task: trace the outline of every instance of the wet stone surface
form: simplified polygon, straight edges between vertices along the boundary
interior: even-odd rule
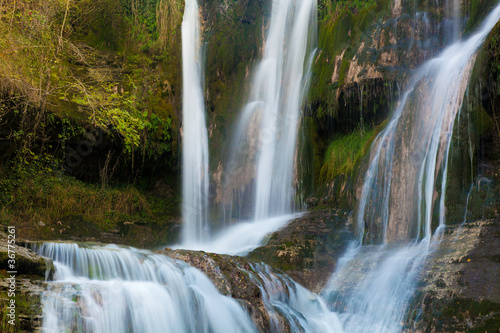
[[[410,331],[427,332],[500,332],[500,220],[496,220],[484,220],[467,223],[462,226],[447,227],[443,240],[435,253],[429,260],[423,273],[421,285],[418,290],[413,303],[413,310],[410,316]]]
[[[271,266],[280,269],[301,285],[314,292],[320,292],[324,285],[335,268],[336,261],[344,252],[349,242],[355,238],[350,227],[350,211],[329,209],[309,212],[303,216],[292,221],[284,228],[271,235],[267,244],[254,250],[248,257],[254,260],[262,261]]]

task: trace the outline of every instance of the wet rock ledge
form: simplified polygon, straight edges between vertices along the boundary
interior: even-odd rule
[[[290,222],[288,226],[272,234],[267,244],[254,250],[248,257],[257,261],[262,261],[271,266],[279,269],[288,275],[294,280],[308,289],[317,293],[321,291],[335,267],[336,261],[344,252],[349,242],[355,238],[350,227],[351,220],[350,216],[351,212],[347,210],[335,209],[325,209],[306,213],[305,215]]]
[[[262,303],[261,292],[259,288],[248,272],[253,270],[248,261],[240,257],[221,255],[199,251],[165,249],[162,251],[156,251],[156,253],[167,255],[173,259],[186,262],[187,264],[200,270],[212,281],[220,293],[238,300],[243,307],[249,312],[253,321],[261,331],[268,331],[270,323],[270,319]]]
[[[500,332],[500,219],[475,221],[461,226],[448,226],[438,249],[428,260],[415,296],[406,325],[406,332]],[[287,227],[271,236],[267,245],[256,250],[249,256],[259,259],[258,253],[265,254],[262,258],[268,263],[275,264],[311,289],[319,288],[327,279],[334,267],[336,259],[343,253],[345,245],[353,235],[348,230],[348,212],[336,211],[315,211],[293,221]],[[200,269],[211,280],[221,293],[235,299],[247,310],[260,332],[269,332],[273,324],[278,324],[281,332],[290,332],[290,328],[278,312],[272,319],[265,308],[264,297],[260,288],[262,281],[259,276],[259,261],[245,258],[194,251],[165,249],[157,252]],[[0,260],[2,264],[0,272],[0,332],[40,332],[41,310],[40,296],[46,286],[45,277],[46,271],[53,272],[52,262],[23,247],[17,247],[16,313],[18,317],[15,328],[8,324],[7,310],[8,298],[7,266],[7,239],[5,234],[0,233]],[[287,278],[280,275],[278,268],[268,270],[286,284]]]
[[[17,273],[15,277],[15,308],[16,312],[15,321],[15,325],[9,324],[9,309],[6,307],[10,305],[9,289],[10,291],[9,280],[10,274],[7,273],[8,261],[8,239],[6,234],[0,231],[0,331],[4,333],[19,332],[37,332],[41,331],[41,294],[46,286],[46,276],[51,279],[51,275],[54,271],[53,265],[51,260],[42,257],[30,250],[22,246],[18,239],[15,248],[15,269]]]

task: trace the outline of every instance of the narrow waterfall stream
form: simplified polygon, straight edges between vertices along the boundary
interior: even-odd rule
[[[202,67],[201,40],[201,31],[199,19],[199,8],[196,0],[186,0],[184,16],[182,27],[183,93],[183,100],[182,173],[182,214],[184,221],[182,236],[183,241],[187,243],[198,242],[208,237],[208,192],[209,188],[208,165],[209,161],[208,144],[208,134],[206,126],[204,99],[202,87]]]
[[[385,130],[380,133],[373,144],[370,163],[365,176],[357,212],[358,231],[361,239],[368,243],[385,243],[396,240],[405,240],[409,238],[430,238],[433,227],[443,226],[445,222],[444,204],[447,177],[448,156],[455,118],[461,107],[474,62],[476,52],[499,18],[499,10],[498,6],[486,19],[479,31],[464,41],[460,41],[450,46],[435,58],[426,63],[418,69]],[[438,216],[433,226],[433,213],[436,208]],[[435,190],[439,195],[435,197]]]
[[[292,213],[294,209],[294,191],[293,178],[295,171],[295,160],[297,136],[303,98],[306,92],[315,41],[313,36],[316,32],[316,0],[297,1],[291,0],[273,2],[271,20],[267,35],[263,57],[254,74],[248,102],[243,109],[231,146],[230,159],[227,168],[226,195],[230,197],[237,190],[254,190],[253,214],[252,218],[256,221]],[[238,183],[239,173],[243,169],[252,173],[246,180],[251,183],[243,184]]]
[[[263,59],[256,72],[251,95],[252,102],[260,102],[264,104],[254,110],[254,116],[260,120],[259,141],[256,171],[255,208],[254,219],[258,220],[288,214],[293,211],[294,199],[293,179],[295,163],[295,155],[298,127],[300,120],[300,111],[312,60],[311,55],[309,38],[311,31],[315,31],[316,0],[308,0],[298,1],[288,0],[277,2],[280,7],[272,10],[276,13],[271,20],[271,27],[267,40]]]
[[[461,9],[461,1],[457,0],[446,0],[445,4],[446,18],[447,19],[445,29],[445,39],[449,42],[453,42],[457,40],[460,36],[462,22]]]

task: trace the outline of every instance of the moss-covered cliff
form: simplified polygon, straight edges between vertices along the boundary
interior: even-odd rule
[[[0,223],[19,226],[19,236],[34,239],[65,239],[124,243],[144,248],[177,241],[180,226],[179,151],[182,135],[181,25],[184,2],[180,0],[41,0],[10,2],[0,1]],[[319,0],[318,35],[309,95],[305,104],[299,138],[299,195],[315,212],[291,223],[290,227],[270,236],[269,243],[249,255],[279,268],[311,289],[319,290],[334,267],[336,259],[351,238],[348,211],[323,208],[332,206],[353,209],[356,189],[372,141],[383,128],[412,71],[450,41],[445,29],[447,19],[442,2],[403,0]],[[232,131],[244,103],[252,71],[261,57],[270,11],[270,0],[200,0],[204,48],[204,86],[210,143],[211,194],[215,193],[223,168]],[[451,151],[447,195],[447,222],[451,224],[498,217],[500,173],[500,26],[495,27],[478,56],[465,102],[456,125]],[[467,256],[445,255],[434,260],[416,302],[421,317],[409,319],[419,330],[466,330],[470,321],[478,329],[489,329],[498,323],[498,299],[486,294],[477,282],[498,271],[498,254],[485,254],[498,239],[498,220],[467,225],[464,230],[480,230],[471,238]],[[167,251],[207,272],[216,283],[226,276],[213,273],[221,266],[233,276],[217,287],[222,291],[230,284],[227,294],[251,303],[259,296],[255,284],[248,288],[248,277],[232,266],[245,264],[241,259],[204,254]],[[497,1],[475,0],[462,2],[465,34],[471,33]],[[32,316],[26,320],[39,319],[38,298],[32,298],[28,279],[22,303]],[[254,314],[266,328],[261,304],[257,305]],[[449,232],[445,237],[446,251],[456,249]],[[450,257],[453,261],[440,271],[441,264]],[[485,300],[470,296],[478,289]],[[35,267],[38,277],[30,280],[41,280],[40,267]],[[468,259],[479,264],[470,270]],[[5,299],[5,285],[0,298]]]

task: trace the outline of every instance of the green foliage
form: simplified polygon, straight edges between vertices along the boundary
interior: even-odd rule
[[[350,12],[355,15],[361,11],[368,9],[373,10],[375,5],[376,5],[382,1],[368,0],[318,0],[318,14],[320,19],[328,19],[329,17],[338,15],[339,12],[346,10]]]
[[[353,9],[361,10],[368,7],[372,6],[375,2],[375,0],[320,0],[318,4],[318,9],[321,10],[327,9],[334,10],[340,7],[343,8],[347,8],[350,10],[355,10]]]
[[[341,67],[340,65],[339,73],[338,86],[343,86],[344,84],[345,78],[347,74],[349,68],[350,62],[350,60],[347,56],[342,59]]]
[[[70,20],[74,22],[73,31],[78,38],[101,50],[121,51],[130,50],[139,51],[154,56],[164,57],[162,53],[170,51],[165,46],[173,46],[177,39],[175,35],[180,33],[180,25],[182,21],[182,15],[183,1],[177,0],[103,0],[98,2],[91,0],[84,0],[73,3]]]
[[[0,118],[8,120],[1,125],[13,130],[8,139],[13,148],[3,158],[14,160],[15,168],[43,169],[37,161],[51,160],[50,169],[66,160],[64,154],[68,141],[74,145],[85,138],[85,133],[100,128],[106,133],[106,142],[90,158],[104,162],[101,156],[122,149],[125,154],[111,154],[115,160],[110,162],[111,167],[121,157],[120,164],[134,172],[134,160],[142,161],[142,167],[156,169],[158,164],[175,170],[179,120],[180,49],[179,44],[183,2],[178,0],[143,1],[137,0],[68,1],[58,0],[32,0],[21,4],[13,2],[4,3],[0,16]],[[77,170],[81,178],[96,181],[103,164],[97,163]],[[159,36],[159,29],[167,34]]]
[[[118,86],[112,82],[106,85],[94,87],[92,86],[84,87],[81,95],[77,94],[73,95],[71,101],[82,107],[90,108],[89,122],[94,125],[106,131],[111,130],[111,134],[116,133],[123,139],[125,153],[126,152],[130,154],[139,146],[141,133],[147,125],[147,111],[141,112],[137,109],[136,96],[124,91],[119,93]]]
[[[471,120],[473,124],[474,131],[477,136],[482,137],[491,133],[494,129],[493,122],[492,118],[488,114],[483,107],[479,106],[471,111]]]
[[[368,150],[373,140],[374,132],[373,130],[369,131],[357,130],[349,135],[341,137],[331,142],[326,152],[324,162],[320,174],[320,180],[325,183],[330,182],[342,174],[352,174],[360,164],[362,159]]]
[[[156,7],[159,0],[118,0],[123,9],[124,14],[130,17],[132,17],[141,22],[146,26],[147,30],[151,33],[156,30]]]
[[[150,118],[146,125],[146,129],[148,130],[149,136],[151,139],[146,141],[146,151],[149,157],[154,159],[158,159],[161,155],[165,153],[169,153],[173,151],[172,134],[172,120],[170,117],[165,120],[152,113]]]
[[[47,167],[48,163],[38,163],[39,169],[35,166],[17,165],[13,168],[6,168],[2,170],[4,175],[0,181],[0,224],[23,225],[28,229],[33,229],[40,220],[47,224],[53,224],[67,216],[80,216],[97,228],[108,231],[117,227],[120,222],[127,221],[141,221],[150,223],[154,221],[160,221],[178,214],[177,208],[179,203],[177,198],[166,199],[145,193],[136,187],[128,185],[103,188],[99,185],[89,184],[61,174],[57,171]]]

